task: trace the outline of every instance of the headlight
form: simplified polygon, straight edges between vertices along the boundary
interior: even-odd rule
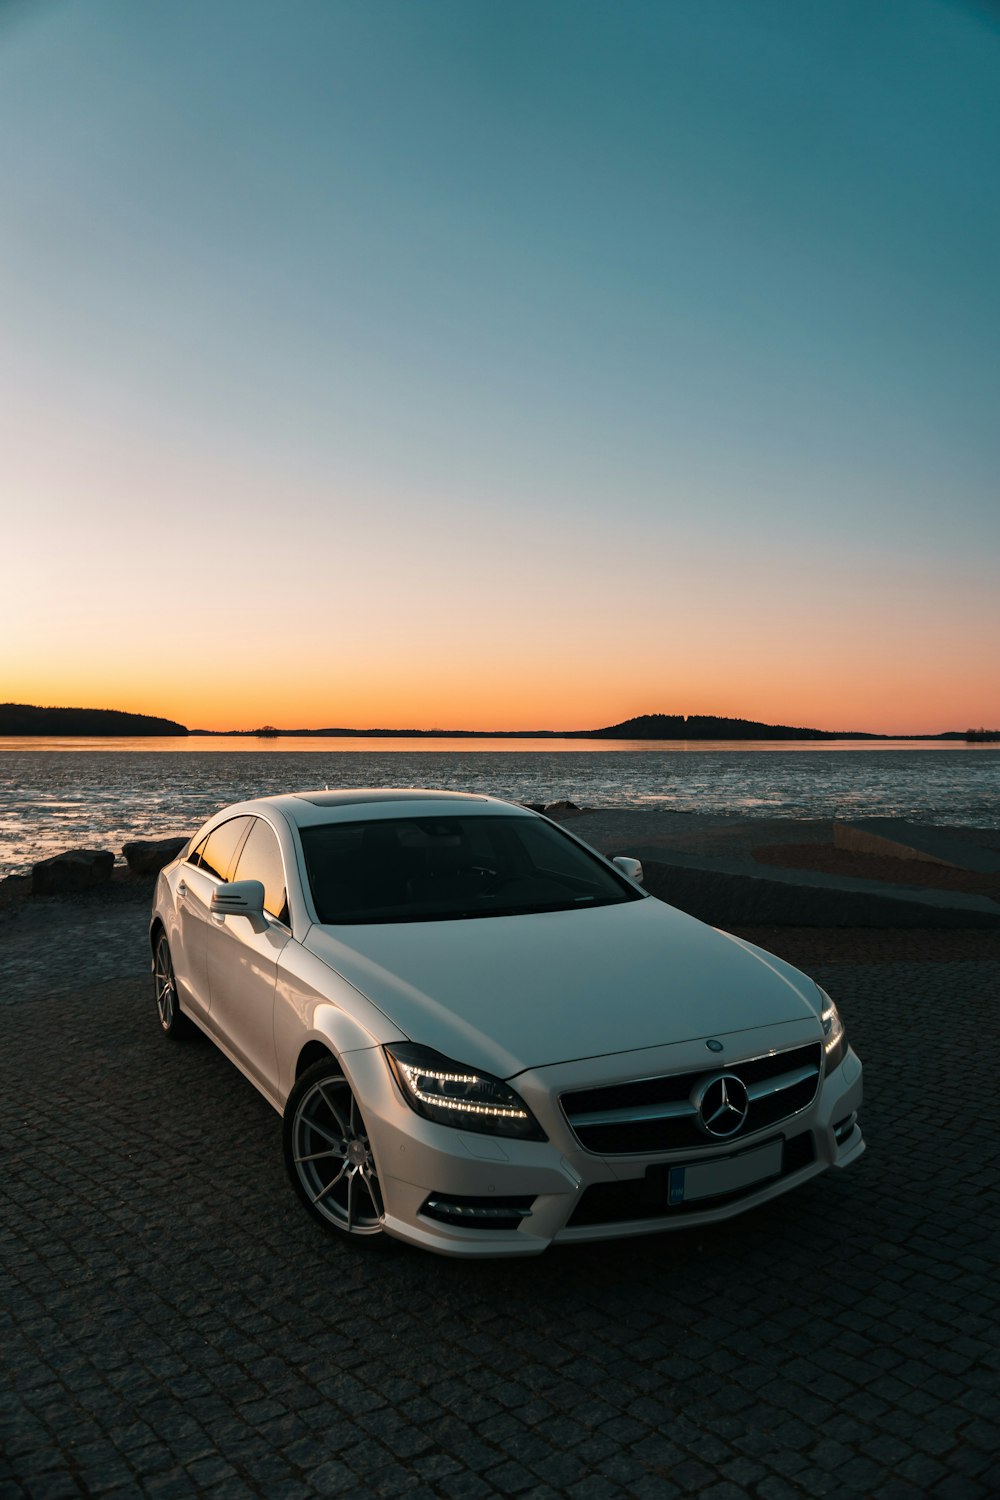
[[[419,1114],[436,1122],[474,1132],[536,1140],[548,1139],[518,1094],[503,1081],[446,1058],[428,1048],[402,1043],[385,1047],[392,1071],[408,1104]]]
[[[817,985],[821,998],[821,1022],[824,1034],[824,1049],[826,1060],[826,1073],[830,1073],[842,1062],[847,1050],[847,1042],[845,1029],[835,1003],[824,990]]]

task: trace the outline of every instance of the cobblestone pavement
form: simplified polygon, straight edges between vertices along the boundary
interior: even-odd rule
[[[0,1495],[46,1500],[75,1495],[224,1496],[572,1496],[579,1500],[825,1496],[956,1500],[997,1494],[997,1239],[997,962],[825,964],[814,971],[839,999],[867,1071],[864,1160],[718,1229],[552,1251],[529,1263],[459,1263],[396,1247],[372,1255],[332,1240],[296,1206],[280,1162],[278,1117],[207,1041],[169,1044],[154,1023],[141,904],[48,901],[0,919],[4,1196]]]

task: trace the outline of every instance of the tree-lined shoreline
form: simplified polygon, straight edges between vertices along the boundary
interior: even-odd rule
[[[980,743],[1000,741],[1000,730],[971,729],[912,735],[892,735],[859,730],[833,731],[721,716],[649,714],[639,715],[613,725],[598,728],[501,730],[327,727],[282,729],[267,724],[251,730],[190,728],[166,718],[116,710],[0,703],[0,737],[231,737],[267,739],[292,738],[590,739],[671,741],[750,740],[824,741],[949,740]]]

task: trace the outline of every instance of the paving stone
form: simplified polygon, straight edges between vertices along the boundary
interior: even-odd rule
[[[630,1492],[616,1485],[610,1484],[603,1476],[591,1475],[566,1488],[565,1493],[572,1500],[628,1500]]]
[[[871,1500],[924,1500],[925,1492],[916,1487],[896,1478],[892,1478],[887,1480],[871,1493]]]
[[[310,1488],[318,1495],[344,1494],[356,1484],[356,1477],[353,1471],[344,1464],[335,1461],[331,1461],[319,1466],[308,1476]]]
[[[503,1495],[517,1495],[537,1487],[537,1477],[532,1471],[521,1465],[511,1462],[505,1462],[486,1472],[483,1477],[486,1483],[492,1486]]]
[[[463,1471],[443,1478],[438,1487],[442,1495],[449,1497],[449,1500],[479,1500],[479,1497],[500,1494],[493,1486],[485,1483],[482,1476],[467,1471]],[[529,1496],[538,1491],[526,1491]]]
[[[936,1485],[932,1493],[936,1500],[995,1500],[995,1491],[991,1492],[986,1486],[958,1475],[950,1475]]]

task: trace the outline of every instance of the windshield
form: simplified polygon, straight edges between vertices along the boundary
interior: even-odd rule
[[[462,919],[578,909],[642,899],[642,894],[557,828],[534,818],[505,815],[434,816],[334,823],[300,828],[309,883],[320,922],[329,925]]]

